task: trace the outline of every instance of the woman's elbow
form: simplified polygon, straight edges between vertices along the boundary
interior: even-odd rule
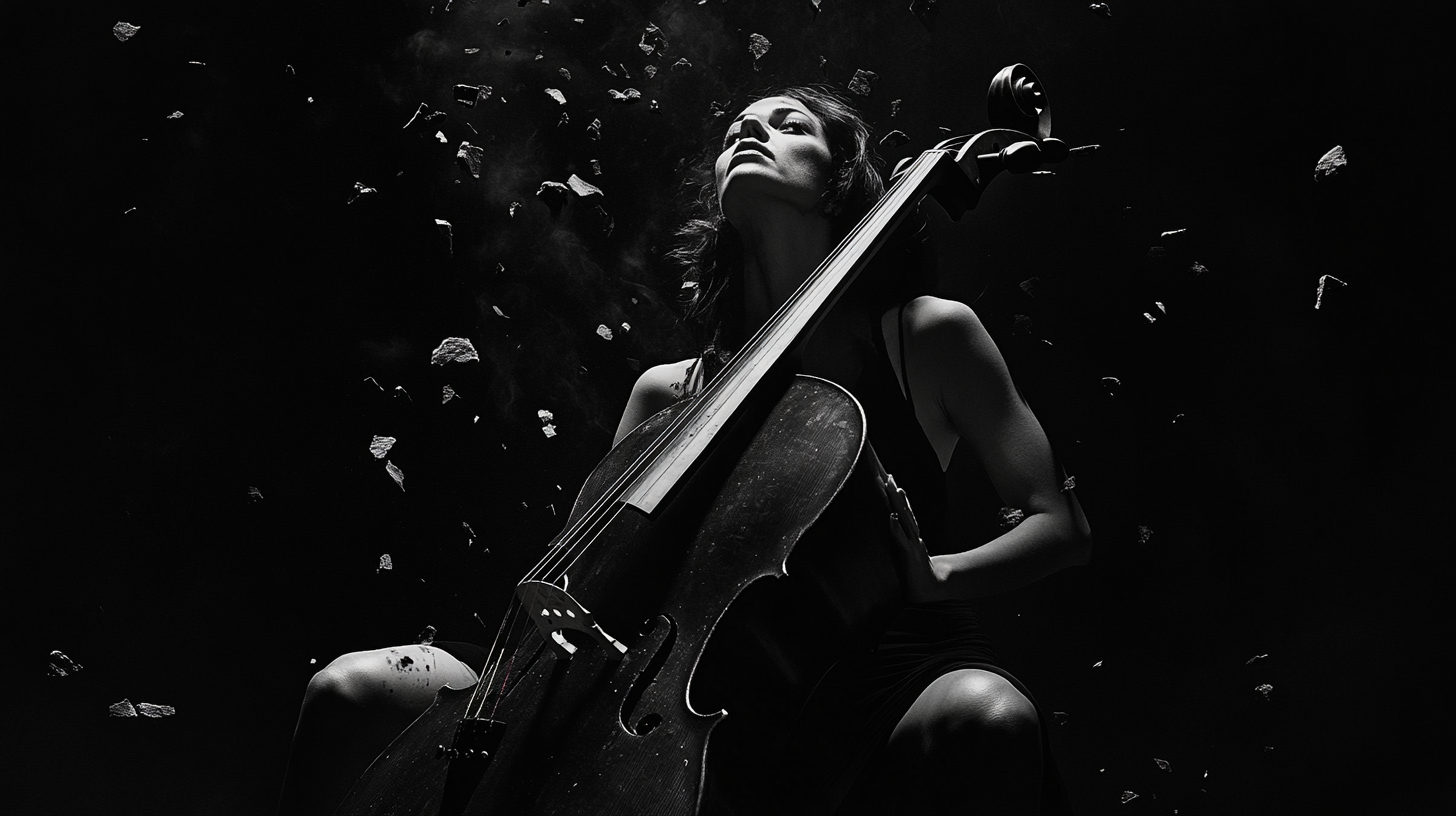
[[[1088,564],[1091,558],[1092,540],[1090,527],[1084,518],[1078,514],[1077,518],[1073,519],[1064,538],[1064,545],[1062,549],[1065,555],[1065,566],[1079,566]]]

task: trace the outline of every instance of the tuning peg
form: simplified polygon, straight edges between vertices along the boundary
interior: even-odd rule
[[[1000,151],[999,155],[1004,168],[1010,173],[1025,173],[1036,169],[1043,161],[1041,148],[1035,141],[1020,141],[1012,144]]]

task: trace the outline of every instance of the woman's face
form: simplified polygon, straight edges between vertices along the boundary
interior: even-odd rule
[[[728,128],[722,151],[715,164],[716,178],[720,207],[730,222],[742,229],[755,213],[769,211],[764,205],[771,203],[786,204],[803,213],[822,213],[822,199],[830,178],[832,158],[823,123],[800,102],[788,97],[767,97],[748,106]]]

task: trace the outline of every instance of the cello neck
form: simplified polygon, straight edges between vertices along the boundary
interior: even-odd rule
[[[937,149],[923,152],[867,214],[746,344],[700,396],[679,427],[665,435],[662,449],[626,489],[621,500],[647,514],[652,514],[711,446],[719,431],[733,418],[781,362],[797,352],[918,202],[941,182],[944,173],[963,174],[952,151]]]

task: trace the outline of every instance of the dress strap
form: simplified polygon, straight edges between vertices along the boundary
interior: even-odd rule
[[[916,416],[914,409],[912,390],[908,374],[907,359],[905,350],[903,317],[906,304],[902,303],[899,307],[897,318],[901,381],[906,401],[909,405],[912,417]]]

